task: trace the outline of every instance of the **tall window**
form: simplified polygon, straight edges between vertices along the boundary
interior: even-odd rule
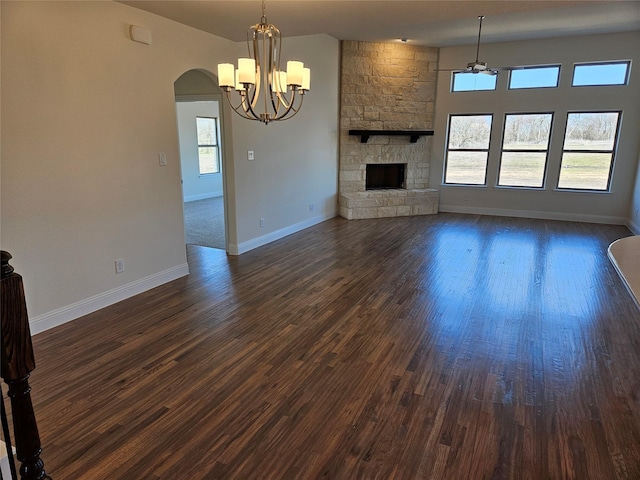
[[[445,175],[445,183],[451,184],[482,185],[486,184],[486,176],[492,118],[491,113],[481,115],[451,115],[449,122],[448,142],[446,158]]]
[[[615,148],[617,141],[621,112],[587,112],[583,113],[568,113],[558,187],[562,189],[608,190],[609,186]]]
[[[502,186],[535,187],[539,188],[543,186],[545,175],[549,142],[553,113],[536,113],[534,114],[506,114],[505,121],[500,168],[499,172],[498,185]]]
[[[628,82],[630,61],[623,61],[621,62],[605,62],[581,64],[575,64],[572,85],[573,86],[595,86],[618,85],[626,85]]]
[[[220,171],[219,147],[218,136],[217,119],[209,117],[196,117],[197,138],[198,146],[199,172],[201,175],[219,173]]]

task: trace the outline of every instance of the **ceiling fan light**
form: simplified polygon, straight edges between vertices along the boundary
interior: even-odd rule
[[[477,62],[472,62],[467,65],[467,70],[474,71],[482,71],[487,69],[487,63],[485,62],[481,62],[475,61]]]

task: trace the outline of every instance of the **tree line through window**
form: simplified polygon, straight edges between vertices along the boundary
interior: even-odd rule
[[[557,188],[577,190],[608,190],[619,128],[621,112],[568,112]],[[529,113],[525,114],[506,114],[502,139],[501,157],[498,175],[498,186],[544,188],[550,138],[554,113]],[[450,115],[447,155],[445,166],[445,184],[486,185],[489,149],[493,115],[489,114],[475,115]]]
[[[620,121],[620,112],[598,112],[594,113],[569,113],[567,120],[558,188],[577,189],[608,190],[610,181],[614,152]]]
[[[567,112],[558,183],[555,187],[559,189],[576,190],[609,191],[616,144],[622,115],[622,111]],[[507,187],[545,188],[549,149],[554,118],[554,112],[533,112],[529,113],[506,113],[504,119],[497,185]],[[473,114],[450,114],[444,176],[444,184],[486,185],[492,126],[494,118],[492,113]],[[630,61],[621,61],[582,63],[574,65],[571,87],[591,87],[627,85],[629,81]],[[509,89],[558,88],[561,65],[542,65],[513,68],[509,77]],[[496,90],[496,76],[459,72],[454,72],[452,78],[452,92]]]
[[[198,149],[199,169],[199,175],[211,174],[220,172],[220,164],[217,119],[212,117],[196,117],[196,128]]]
[[[484,185],[486,181],[487,162],[489,153],[490,137],[493,115],[488,113],[487,115],[454,115],[450,117],[447,155],[445,173],[445,183],[455,184]]]
[[[507,114],[505,120],[501,159],[499,173],[498,185],[503,186],[530,187],[543,187],[546,169],[547,157],[553,113],[538,113],[536,114]]]

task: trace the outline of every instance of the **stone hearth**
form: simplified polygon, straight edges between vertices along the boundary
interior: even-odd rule
[[[414,189],[410,190],[398,189],[390,189],[388,190],[372,190],[361,192],[344,193],[340,195],[340,216],[349,219],[357,219],[391,217],[434,214],[438,213],[438,206],[439,192],[434,189]]]

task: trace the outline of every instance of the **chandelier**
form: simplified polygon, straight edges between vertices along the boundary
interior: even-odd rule
[[[247,32],[247,43],[249,58],[239,58],[237,69],[230,63],[222,63],[218,65],[218,82],[222,90],[226,92],[226,96],[233,110],[243,117],[252,120],[257,120],[264,123],[291,118],[300,110],[305,93],[310,90],[310,69],[304,67],[304,63],[297,61],[288,61],[286,71],[280,68],[281,38],[280,30],[275,26],[267,23],[265,12],[265,0],[262,0],[262,16],[259,24],[250,27]],[[235,107],[232,100],[232,89],[239,95],[239,103]]]

